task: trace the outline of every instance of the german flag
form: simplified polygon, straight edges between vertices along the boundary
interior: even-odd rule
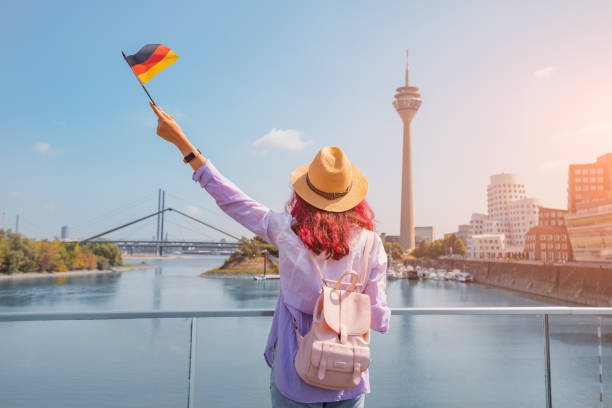
[[[165,46],[160,44],[147,44],[140,49],[136,54],[126,56],[126,60],[133,71],[143,84],[147,83],[155,75],[173,63],[179,58],[177,54]]]

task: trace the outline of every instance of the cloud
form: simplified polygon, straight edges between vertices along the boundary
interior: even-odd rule
[[[301,139],[302,132],[292,129],[283,130],[274,128],[261,138],[252,143],[257,146],[275,148],[284,150],[295,151],[303,149],[312,143],[312,140],[305,141]]]
[[[18,198],[20,196],[20,192],[15,191],[11,191],[13,192],[10,192],[10,197],[13,198]]]
[[[39,142],[34,145],[34,150],[37,152],[42,155],[53,155],[57,154],[61,152],[60,150],[55,148],[50,144],[46,142]]]
[[[202,215],[201,209],[197,207],[192,205],[188,205],[186,209],[186,213],[194,217],[198,217]]]
[[[556,67],[552,66],[548,66],[537,70],[533,73],[533,76],[537,79],[545,79],[549,77],[555,73],[556,71]]]

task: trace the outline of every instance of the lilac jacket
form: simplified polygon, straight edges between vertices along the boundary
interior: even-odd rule
[[[280,292],[276,305],[272,324],[264,354],[267,364],[274,369],[274,381],[279,391],[288,398],[304,403],[327,402],[354,398],[361,394],[370,392],[369,371],[364,371],[360,384],[353,389],[341,391],[329,390],[309,385],[298,376],[294,366],[294,360],[297,350],[297,342],[291,316],[295,318],[300,334],[306,334],[311,325],[314,306],[323,284],[312,262],[317,262],[323,275],[328,279],[337,280],[344,271],[351,269],[360,273],[367,230],[355,230],[349,237],[350,251],[348,255],[339,260],[326,260],[322,254],[313,258],[309,256],[308,249],[290,227],[294,219],[290,214],[273,211],[252,199],[226,178],[208,160],[194,173],[193,178],[212,196],[223,211],[245,227],[279,249]],[[386,300],[386,273],[387,257],[380,237],[376,235],[370,254],[366,282],[363,292],[369,295],[371,300],[371,328],[383,333],[388,330],[391,313]]]

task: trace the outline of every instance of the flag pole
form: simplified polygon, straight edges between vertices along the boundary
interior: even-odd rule
[[[149,98],[153,104],[153,105],[157,106],[144,85],[140,79],[132,69],[127,59],[127,57],[123,51],[122,50],[122,54],[126,62],[130,68],[130,69],[134,74],[144,90]]]

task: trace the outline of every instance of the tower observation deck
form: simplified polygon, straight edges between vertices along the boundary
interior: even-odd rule
[[[393,104],[403,123],[402,173],[400,236],[400,243],[406,251],[415,247],[414,219],[413,187],[412,184],[412,165],[411,142],[411,121],[421,105],[422,99],[417,87],[410,86],[409,79],[409,68],[407,60],[405,72],[405,85],[396,89]],[[408,50],[405,55],[408,57]]]

